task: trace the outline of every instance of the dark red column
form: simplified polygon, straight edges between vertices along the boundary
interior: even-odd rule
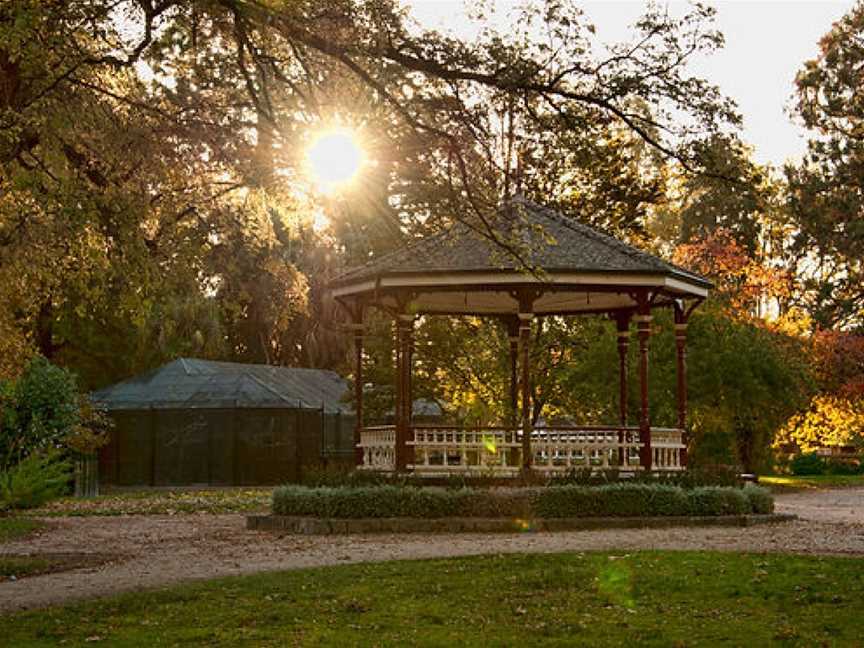
[[[412,461],[408,444],[411,433],[411,382],[410,378],[411,366],[411,349],[413,334],[413,326],[414,316],[402,314],[397,317],[396,330],[396,357],[397,363],[396,376],[395,421],[396,441],[395,448],[396,470],[403,473]]]
[[[683,308],[676,304],[674,311],[675,320],[676,363],[677,391],[677,426],[681,431],[683,447],[680,458],[682,467],[687,465],[687,460],[689,437],[687,430],[687,373],[686,354],[687,332],[687,318]]]
[[[359,322],[355,321],[352,327],[354,335],[354,359],[355,363],[354,374],[354,386],[355,414],[356,420],[354,433],[355,465],[360,466],[363,462],[363,450],[360,446],[361,440],[361,434],[363,427],[363,400],[364,396],[363,391],[363,332],[362,315]]]
[[[530,344],[531,322],[534,314],[528,313],[519,313],[519,336],[518,340],[521,369],[521,417],[522,439],[522,468],[524,472],[530,471],[532,463],[531,436],[532,432],[530,378]]]
[[[650,306],[647,294],[643,293],[639,297],[638,315],[634,318],[637,324],[639,344],[640,407],[639,427],[641,448],[640,453],[640,463],[645,470],[651,470],[653,461],[651,445],[650,417],[649,410],[648,387],[649,363],[649,341],[651,333],[651,323]]]
[[[631,312],[616,314],[617,344],[619,359],[619,424],[624,428],[628,423],[628,358]],[[625,448],[619,448],[619,465],[623,466],[625,462]],[[623,443],[625,439],[625,433],[622,429],[619,433],[619,443]]]
[[[519,320],[517,316],[506,320],[508,333],[509,351],[509,402],[508,423],[511,428],[516,429],[519,421],[519,378],[518,374],[519,358]]]

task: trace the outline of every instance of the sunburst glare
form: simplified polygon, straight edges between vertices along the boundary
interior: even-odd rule
[[[319,190],[326,194],[330,194],[350,184],[358,175],[365,161],[366,157],[360,138],[356,132],[346,128],[335,128],[321,132],[315,137],[308,148],[306,159],[309,174],[315,182]]]

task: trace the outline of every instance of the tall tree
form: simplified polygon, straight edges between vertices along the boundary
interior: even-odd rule
[[[855,326],[864,323],[864,72],[864,3],[859,2],[820,40],[820,55],[806,63],[795,79],[797,92],[794,110],[805,126],[813,131],[806,156],[800,165],[785,168],[789,186],[789,217],[795,230],[792,248],[795,253],[798,271],[804,279],[800,299],[818,327],[826,328]]]

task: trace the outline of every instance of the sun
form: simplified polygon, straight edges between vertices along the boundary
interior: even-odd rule
[[[306,155],[306,161],[309,174],[323,193],[330,194],[352,182],[358,175],[365,161],[365,154],[360,138],[356,132],[346,128],[335,128],[320,132],[311,142]]]

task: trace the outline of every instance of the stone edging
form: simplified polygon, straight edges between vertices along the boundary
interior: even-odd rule
[[[271,515],[247,515],[246,529],[253,530],[312,535],[386,533],[451,533],[464,532],[487,533],[505,533],[539,531],[558,531],[633,528],[696,527],[703,526],[735,526],[744,527],[760,524],[785,522],[797,519],[797,515],[773,513],[755,515],[643,517],[561,518],[525,520],[500,518],[381,518],[347,519],[303,517]]]

